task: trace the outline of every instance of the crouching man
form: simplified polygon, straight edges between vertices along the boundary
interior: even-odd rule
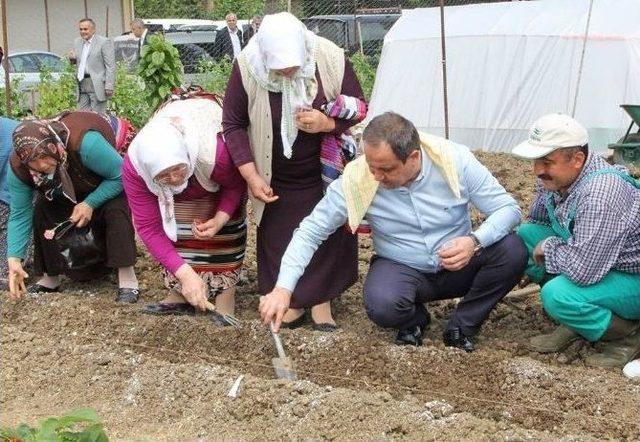
[[[538,119],[531,128],[529,139],[514,148],[512,153],[517,156],[533,160],[533,170],[538,178],[536,193],[529,215],[529,222],[519,227],[518,233],[528,247],[530,257],[526,273],[530,279],[543,285],[541,292],[542,304],[546,312],[561,324],[553,333],[532,338],[531,345],[534,350],[543,353],[561,351],[581,336],[591,342],[603,341],[602,352],[589,356],[585,362],[592,366],[621,367],[640,352],[640,334],[638,330],[640,311],[640,193],[637,183],[623,167],[610,165],[597,155],[589,152],[587,131],[575,120],[565,115],[551,114]]]
[[[398,329],[396,344],[420,345],[431,316],[422,303],[462,296],[442,335],[445,345],[474,351],[473,338],[493,308],[518,281],[526,265],[526,249],[519,237],[510,231],[519,223],[521,212],[516,202],[467,148],[435,136],[419,133],[411,122],[397,114],[388,112],[373,119],[363,132],[364,155],[346,166],[344,175],[330,185],[325,196],[295,232],[283,258],[276,287],[260,301],[260,314],[265,323],[274,322],[277,329],[289,305],[291,294],[318,246],[333,232],[347,222],[353,232],[365,216],[370,225],[375,253],[364,286],[364,301],[367,313],[378,326]],[[489,217],[472,233],[469,210],[470,202]]]

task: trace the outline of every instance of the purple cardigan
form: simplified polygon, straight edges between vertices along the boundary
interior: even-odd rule
[[[135,227],[140,237],[153,257],[170,272],[174,274],[185,262],[178,254],[173,244],[164,231],[157,197],[148,188],[133,166],[128,156],[124,158],[122,180],[132,214]],[[231,216],[237,211],[246,194],[246,184],[232,161],[222,136],[218,134],[216,157],[216,162],[210,178],[219,185],[220,198],[217,210],[223,211]],[[181,193],[175,197],[176,201],[196,199],[205,196],[208,192],[194,179],[190,179],[187,188]]]

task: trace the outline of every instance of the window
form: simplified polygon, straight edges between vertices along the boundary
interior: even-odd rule
[[[11,56],[9,57],[10,73],[35,73],[39,72],[38,67],[31,55],[27,54]]]
[[[39,68],[45,67],[49,69],[54,72],[59,72],[63,71],[64,67],[62,62],[60,58],[51,54],[39,53],[34,53],[33,56],[36,60],[36,62]]]

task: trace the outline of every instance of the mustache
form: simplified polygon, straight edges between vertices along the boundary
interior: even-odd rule
[[[547,181],[553,180],[552,179],[552,177],[546,174],[541,174],[537,176],[540,180]]]

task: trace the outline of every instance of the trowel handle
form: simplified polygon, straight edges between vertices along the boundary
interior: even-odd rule
[[[274,332],[274,329],[275,325],[272,321],[269,328],[278,354],[280,358],[286,357],[282,343],[278,333]]]

